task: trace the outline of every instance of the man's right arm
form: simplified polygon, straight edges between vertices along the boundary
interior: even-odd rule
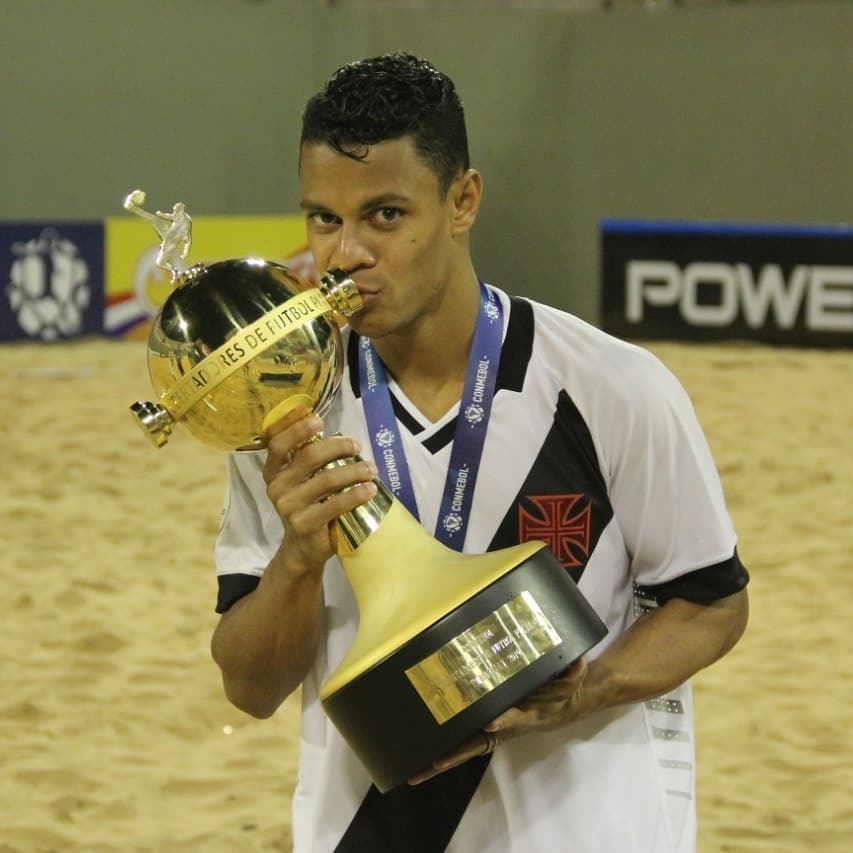
[[[225,694],[233,704],[250,715],[261,718],[269,717],[299,685],[307,674],[315,655],[318,640],[322,605],[322,564],[318,570],[305,571],[289,565],[283,547],[271,562],[256,589],[238,600],[221,618],[214,632],[211,645],[213,657],[221,669]]]
[[[269,499],[281,520],[284,530],[283,541],[255,589],[233,604],[220,620],[212,639],[212,654],[221,671],[226,695],[235,706],[256,717],[269,717],[305,678],[315,657],[322,622],[322,580],[325,564],[335,552],[335,519],[375,496],[376,465],[365,461],[326,469],[328,463],[358,454],[359,447],[350,437],[338,436],[319,438],[323,421],[314,415],[274,425],[267,438],[267,458],[263,473]]]

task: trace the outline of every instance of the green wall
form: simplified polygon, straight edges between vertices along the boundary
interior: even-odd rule
[[[132,188],[144,187],[154,207],[184,200],[196,215],[295,212],[295,162],[299,115],[304,101],[339,64],[359,57],[398,48],[425,54],[454,78],[467,105],[473,162],[485,174],[486,198],[473,245],[479,273],[513,291],[541,298],[593,320],[597,319],[598,223],[602,217],[674,218],[791,222],[853,222],[853,2],[815,2],[574,13],[512,11],[334,10],[281,0],[0,0],[0,220],[97,219],[120,213],[123,195]]]

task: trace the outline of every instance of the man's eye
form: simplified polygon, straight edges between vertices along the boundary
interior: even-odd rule
[[[394,222],[399,219],[403,212],[399,208],[393,207],[382,207],[375,212],[374,217],[380,224],[389,224]]]
[[[333,214],[322,211],[318,211],[310,214],[308,218],[310,222],[316,225],[327,226],[335,224],[337,218]]]

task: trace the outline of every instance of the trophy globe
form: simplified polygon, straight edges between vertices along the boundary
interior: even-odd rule
[[[607,635],[606,628],[544,541],[535,540],[483,554],[461,554],[434,539],[379,479],[375,497],[335,520],[337,554],[354,594],[359,614],[357,634],[341,661],[320,687],[320,701],[326,713],[381,792],[394,788],[481,732],[485,725],[565,669]],[[148,367],[157,402],[135,402],[130,409],[155,445],[163,447],[176,423],[207,444],[228,450],[260,449],[264,430],[278,419],[298,410],[324,412],[332,404],[344,370],[338,317],[354,314],[362,305],[356,286],[341,271],[330,271],[314,289],[284,266],[257,259],[238,259],[177,269],[189,251],[191,222],[182,203],[169,213],[144,211],[145,194],[138,190],[126,197],[125,208],[149,220],[162,238],[157,264],[171,273],[175,287],[153,323],[148,346]],[[346,465],[358,460],[354,456],[329,465]]]
[[[297,408],[324,414],[337,393],[343,370],[340,328],[336,314],[344,317],[356,312],[362,303],[354,283],[338,270],[325,273],[316,289],[284,265],[256,258],[231,259],[179,269],[191,246],[191,221],[182,203],[175,204],[172,213],[149,213],[142,208],[146,194],[137,189],[125,199],[125,208],[151,221],[162,240],[156,264],[171,274],[174,288],[153,320],[148,342],[148,369],[157,402],[137,402],[130,406],[140,425],[158,447],[166,443],[176,423],[204,443],[223,450],[260,449],[264,428]]]

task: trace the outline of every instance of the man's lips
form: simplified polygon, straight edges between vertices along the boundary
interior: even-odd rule
[[[377,299],[382,291],[382,282],[370,281],[357,273],[350,278],[354,282],[364,307]]]

